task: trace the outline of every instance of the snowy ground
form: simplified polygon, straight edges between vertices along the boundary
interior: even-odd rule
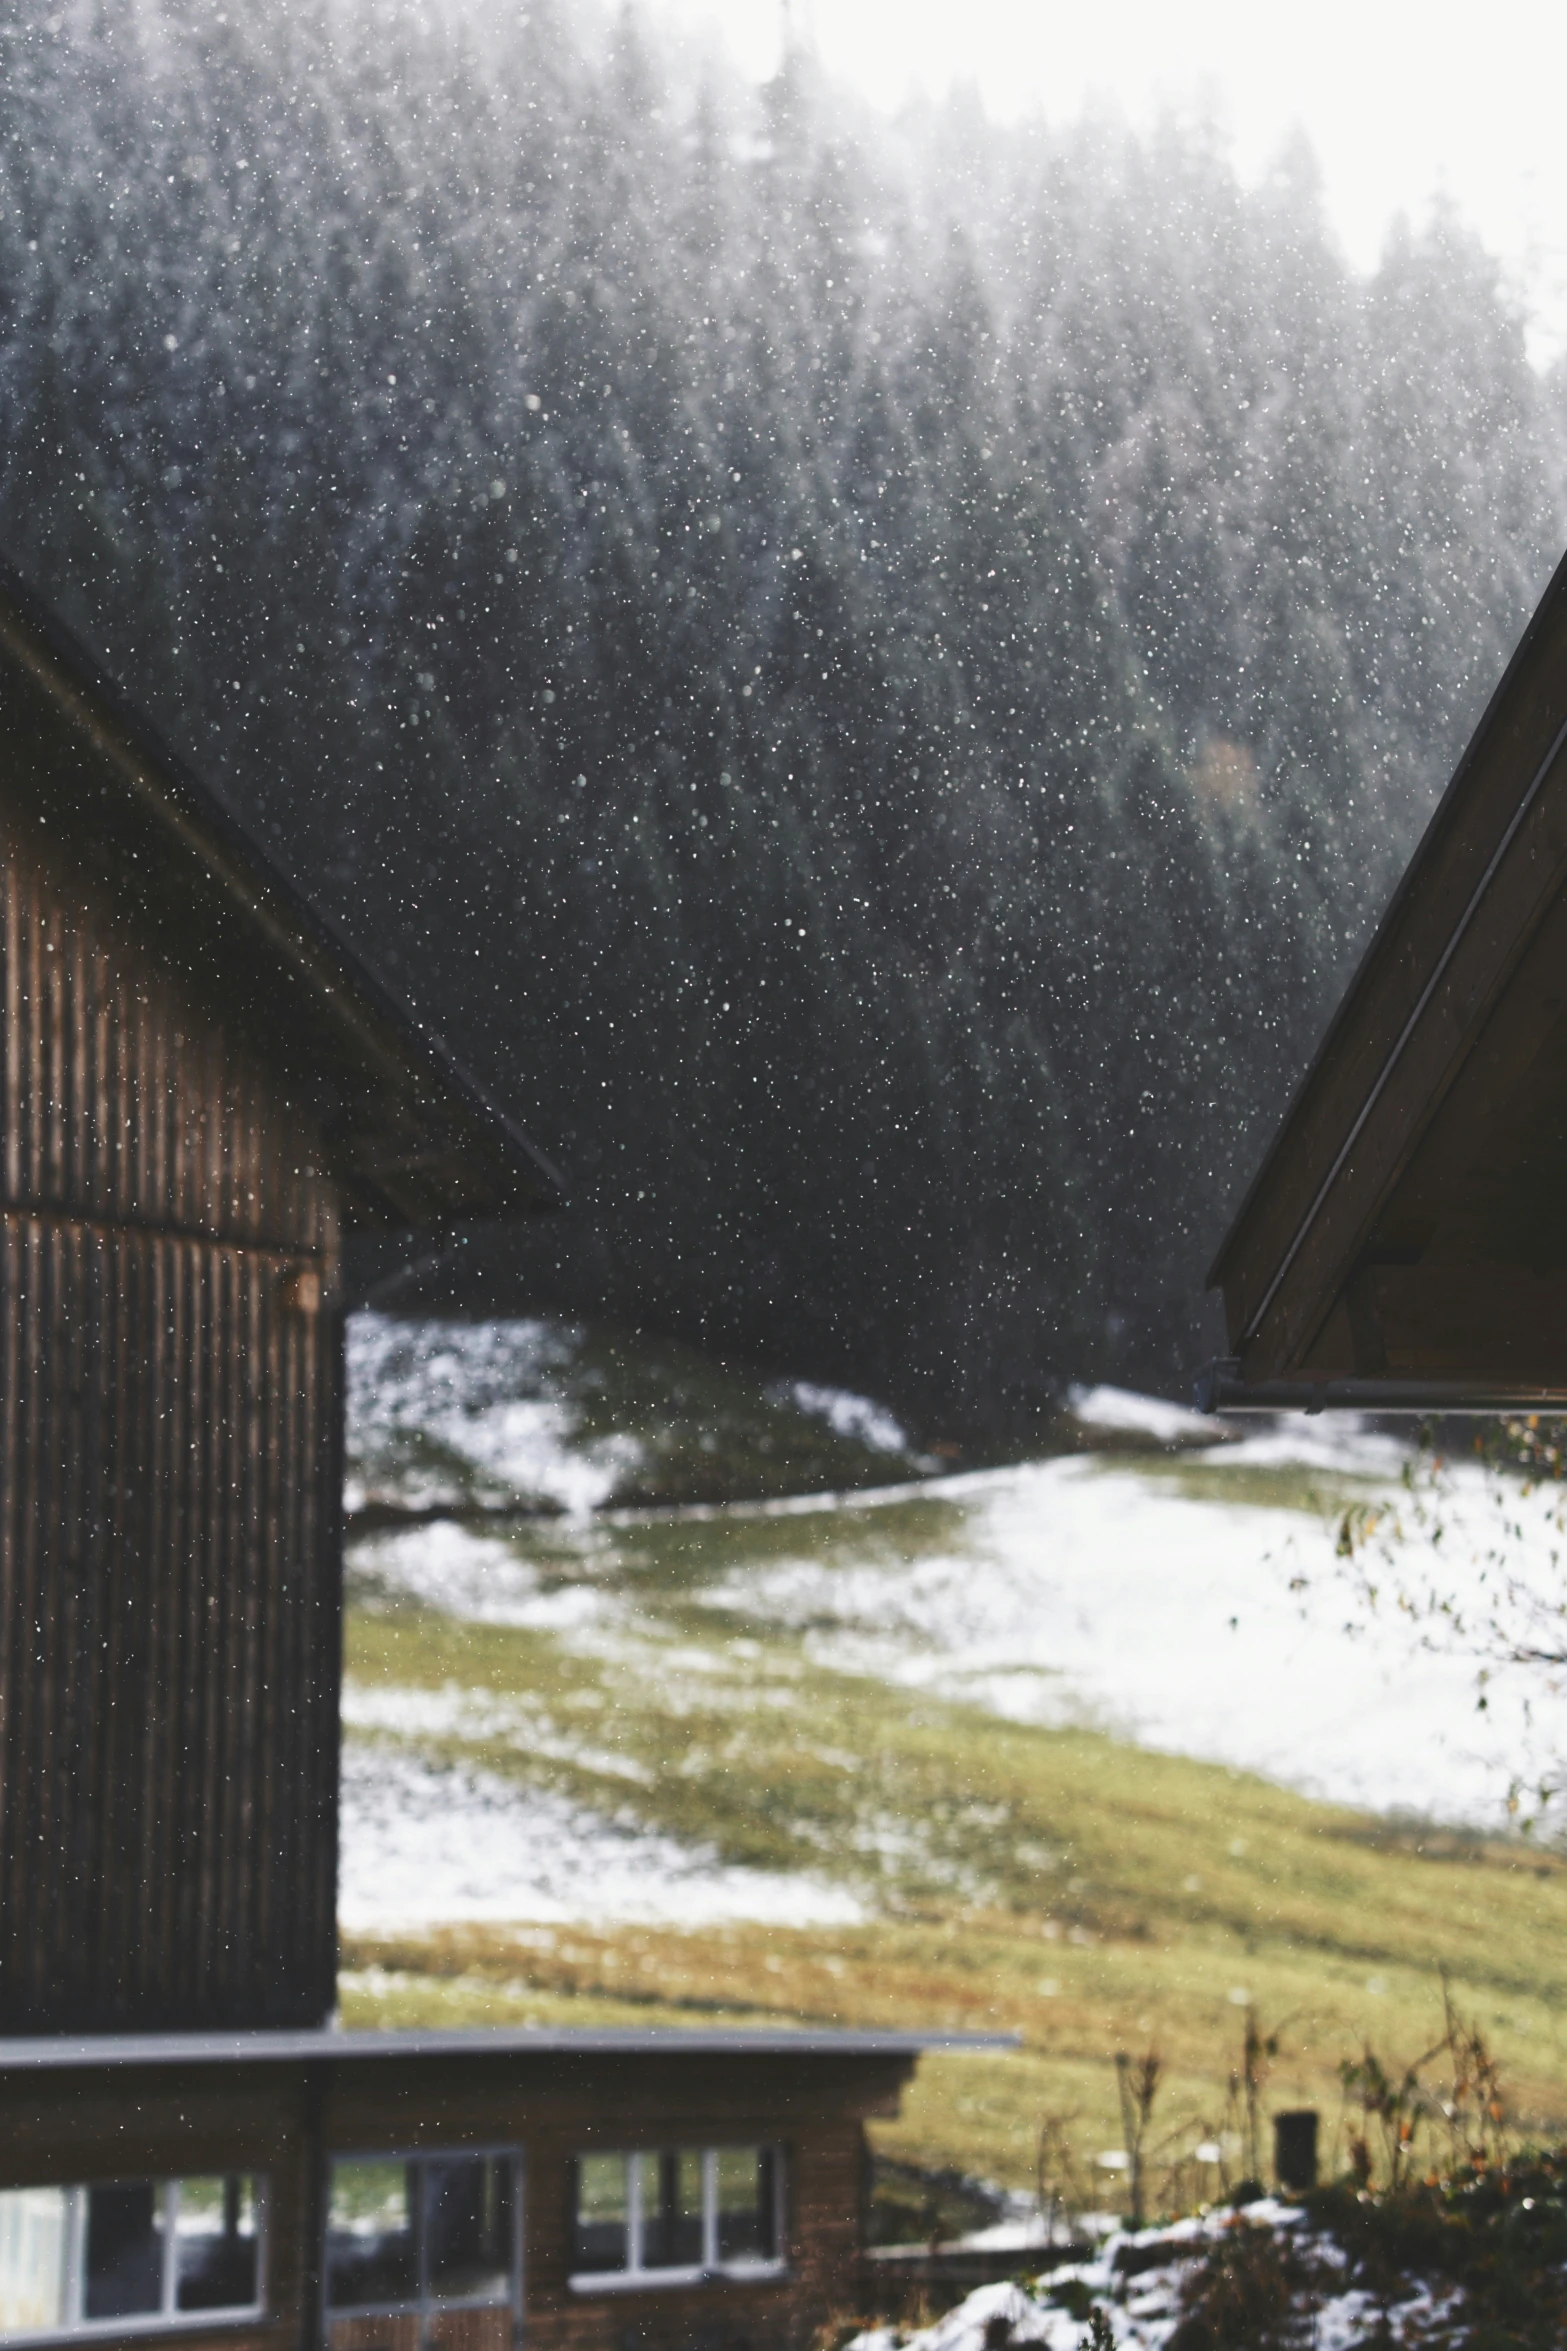
[[[776,1494],[835,1485],[858,1485],[936,1465],[912,1454],[905,1431],[885,1408],[866,1398],[806,1380],[765,1383],[731,1374],[692,1351],[623,1333],[545,1318],[488,1321],[406,1320],[366,1312],[351,1318],[348,1341],[348,1507],[517,1506],[581,1516],[621,1496],[671,1502],[743,1492]]]
[[[614,1486],[614,1436],[573,1442],[571,1414],[547,1397],[515,1398],[558,1347],[547,1325],[483,1326],[469,1338],[375,1323],[355,1357],[361,1416],[413,1443],[412,1471],[426,1435],[471,1462],[504,1469],[574,1513],[556,1534],[482,1533],[441,1522],[382,1537],[355,1556],[380,1591],[468,1621],[519,1627],[577,1655],[613,1656],[654,1678],[697,1668],[695,1648],[657,1647],[644,1554],[654,1532],[681,1573],[686,1604],[731,1612],[714,1652],[742,1618],[760,1656],[784,1652],[1021,1721],[1097,1726],[1129,1741],[1256,1771],[1312,1794],[1388,1813],[1501,1826],[1510,1775],[1559,1752],[1560,1699],[1534,1675],[1533,1712],[1503,1675],[1478,1713],[1473,1659],[1434,1653],[1393,1608],[1368,1631],[1334,1555],[1334,1509],[1348,1497],[1396,1493],[1403,1453],[1350,1421],[1304,1421],[1213,1444],[1214,1425],[1178,1408],[1101,1389],[1073,1400],[1083,1424],[1188,1450],[1152,1456],[1082,1455],[868,1491],[658,1513],[613,1509],[588,1516]],[[713,1854],[561,1795],[466,1767],[463,1742],[544,1758],[554,1753],[611,1784],[635,1773],[571,1729],[570,1754],[538,1709],[465,1692],[350,1689],[344,1798],[343,1919],[354,1928],[435,1919],[761,1919],[823,1924],[859,1915],[851,1892],[787,1872],[723,1866]],[[1443,1539],[1443,1572],[1463,1590],[1481,1576],[1498,1523],[1476,1473],[1453,1484]],[[791,1392],[790,1401],[889,1449],[901,1434],[860,1399]],[[1561,1539],[1540,1502],[1516,1502],[1516,1546],[1544,1572]]]
[[[642,1463],[643,1448],[629,1431],[588,1435],[569,1383],[580,1336],[575,1327],[537,1319],[465,1324],[445,1321],[407,1322],[368,1312],[350,1322],[347,1360],[350,1467],[345,1500],[352,1511],[383,1488],[411,1507],[478,1499],[500,1503],[513,1496],[579,1513],[601,1506]]]
[[[1238,2215],[1226,2209],[1137,2235],[1114,2233],[1091,2260],[1050,2271],[1032,2291],[1010,2281],[981,2287],[930,2327],[910,2332],[885,2326],[854,2337],[847,2351],[991,2351],[992,2345],[1039,2346],[1041,2351],[1086,2351],[1091,2338],[1090,2319],[1074,2317],[1066,2305],[1076,2288],[1108,2322],[1117,2351],[1164,2351],[1180,2322],[1182,2288],[1199,2260],[1233,2229],[1255,2230],[1295,2239],[1320,2280],[1290,2332],[1267,2330],[1266,2341],[1310,2341],[1316,2351],[1353,2351],[1373,2341],[1392,2350],[1430,2340],[1428,2329],[1459,2312],[1461,2298],[1439,2281],[1415,2290],[1385,2313],[1375,2297],[1348,2280],[1348,2264],[1335,2244],[1312,2232],[1301,2209],[1265,2199]]]
[[[345,1752],[339,1918],[345,1931],[367,1933],[434,1922],[514,1921],[701,1925],[734,1918],[795,1925],[853,1924],[862,1910],[849,1892],[787,1874],[722,1866],[712,1855],[578,1806],[545,1789],[526,1791],[484,1772],[432,1766],[419,1757],[351,1738]]]
[[[857,1555],[853,1537],[758,1574],[739,1574],[711,1588],[713,1603],[806,1629],[807,1647],[825,1658],[1027,1721],[1092,1724],[1139,1743],[1254,1770],[1316,1795],[1382,1811],[1498,1825],[1519,1758],[1551,1751],[1555,1701],[1525,1720],[1523,1688],[1493,1681],[1482,1714],[1470,1658],[1432,1653],[1395,1610],[1367,1628],[1335,1559],[1332,1521],[1300,1509],[1187,1496],[1169,1475],[1079,1456],[943,1482],[940,1490],[964,1505],[958,1540],[915,1556]],[[1339,1474],[1395,1482],[1400,1458],[1388,1441],[1312,1429],[1231,1444],[1212,1464],[1221,1474],[1301,1459]],[[1465,1578],[1461,1525],[1446,1534],[1448,1564],[1461,1587]],[[1490,1524],[1477,1489],[1466,1523],[1477,1543]],[[1533,1530],[1536,1548],[1552,1540],[1545,1526]]]

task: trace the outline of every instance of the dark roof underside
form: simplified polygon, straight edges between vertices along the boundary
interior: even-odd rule
[[[1440,1385],[1446,1400],[1545,1402],[1567,1386],[1567,562],[1557,572],[1479,726],[1215,1262],[1210,1279],[1223,1288],[1232,1351],[1244,1382],[1347,1379]]]
[[[561,1197],[560,1180],[545,1160],[266,857],[228,808],[169,751],[79,645],[13,574],[0,566],[0,728],[7,750],[5,786],[109,885],[165,956],[274,1069],[321,1129],[351,1224],[431,1227],[552,1207]]]

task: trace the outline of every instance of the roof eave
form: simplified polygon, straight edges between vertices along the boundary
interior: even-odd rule
[[[17,2072],[174,2065],[207,2066],[386,2062],[511,2057],[654,2057],[914,2058],[936,2049],[1003,2052],[1019,2046],[1019,2035],[993,2032],[868,2030],[617,2028],[550,2029],[533,2027],[422,2031],[350,2030],[327,2026],[303,2030],[38,2036],[0,2039],[0,2076]]]
[[[445,1045],[356,953],[337,929],[268,857],[227,804],[174,753],[72,634],[9,566],[0,561],[0,644],[120,776],[155,828],[175,834],[184,850],[259,933],[353,1052],[375,1069],[468,1173],[436,1216],[409,1217],[399,1207],[396,1187],[379,1186],[389,1222],[428,1223],[538,1212],[562,1206],[567,1190],[560,1174],[514,1123],[487,1097]],[[366,1163],[348,1179],[376,1183],[372,1166]]]
[[[1435,848],[1452,821],[1473,772],[1490,747],[1492,737],[1503,719],[1519,678],[1531,664],[1542,636],[1567,616],[1567,557],[1565,553],[1529,620],[1365,949],[1230,1221],[1206,1274],[1206,1288],[1222,1288],[1245,1230],[1291,1146],[1299,1120],[1358,1009],[1369,982],[1399,928],[1411,898]]]

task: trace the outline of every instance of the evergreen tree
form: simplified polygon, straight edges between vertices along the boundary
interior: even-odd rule
[[[1497,269],[1452,217],[1400,233],[1364,282],[1334,252],[1304,151],[1247,191],[1204,126],[1001,130],[966,96],[881,125],[854,111],[801,51],[761,93],[678,81],[632,9],[582,39],[542,0],[523,19],[433,19],[397,0],[309,0],[278,15],[151,0],[45,21],[0,2],[0,539],[169,731],[572,1172],[573,1210],[521,1246],[520,1295],[657,1321],[784,1367],[874,1386],[932,1431],[1028,1432],[1069,1376],[1173,1381],[1200,1349],[1202,1258],[1554,556],[1563,524],[1567,399],[1532,373]]]

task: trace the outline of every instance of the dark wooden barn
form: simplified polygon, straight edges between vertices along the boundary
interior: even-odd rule
[[[1223,1290],[1231,1356],[1203,1384],[1209,1404],[1361,1404],[1385,1409],[1516,1408],[1567,1403],[1567,778],[1567,561],[1558,569],[1479,725],[1216,1259],[1209,1279]]]
[[[15,581],[0,577],[0,1619],[0,2032],[319,2022],[333,2005],[339,1649],[340,1234],[355,1221],[427,1225],[539,1207],[557,1192],[550,1170],[281,879],[217,801],[171,757]]]
[[[923,2041],[893,2034],[347,2035],[328,2023],[334,2004],[341,1613],[342,1234],[357,1224],[436,1228],[550,1206],[560,1192],[550,1168],[336,938],[16,581],[0,573],[0,2183],[0,2342],[142,2343],[161,2336],[219,2351],[509,2351],[523,2329],[557,2351],[800,2351],[855,2291],[866,2115],[889,2111]]]

